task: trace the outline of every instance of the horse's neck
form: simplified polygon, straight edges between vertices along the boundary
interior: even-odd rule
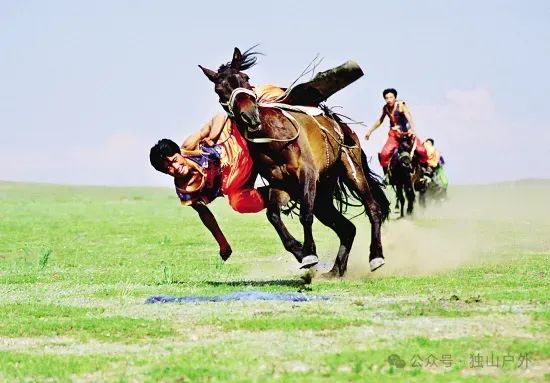
[[[279,123],[274,123],[274,118],[269,118],[271,123],[267,124],[262,123],[262,127],[261,131],[253,133],[248,133],[246,124],[242,122],[238,122],[234,121],[240,133],[250,142],[250,139],[260,139],[264,138],[275,139],[279,139],[290,138],[296,135],[297,131],[305,129],[308,127],[300,124],[296,119],[295,114],[304,114],[301,112],[283,110],[277,107],[261,107],[259,110],[260,116],[266,113],[275,113],[281,122]]]

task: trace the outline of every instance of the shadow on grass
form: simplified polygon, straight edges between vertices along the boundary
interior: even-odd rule
[[[207,285],[219,287],[219,286],[234,287],[247,287],[245,286],[254,287],[277,287],[303,287],[307,284],[304,280],[300,279],[278,279],[274,280],[249,280],[227,281],[204,281]]]

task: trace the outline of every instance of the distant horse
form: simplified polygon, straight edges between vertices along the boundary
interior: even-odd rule
[[[343,276],[346,270],[349,255],[356,233],[356,228],[334,205],[333,198],[336,189],[343,187],[339,181],[343,182],[364,207],[371,223],[370,266],[372,272],[385,263],[383,255],[380,228],[389,213],[389,204],[378,177],[370,171],[365,154],[359,146],[359,138],[349,127],[337,118],[318,109],[273,103],[266,104],[259,102],[246,74],[242,72],[256,63],[255,53],[247,51],[243,54],[235,47],[232,61],[215,71],[201,67],[204,73],[215,85],[215,90],[220,102],[241,133],[249,142],[249,147],[258,171],[269,183],[273,191],[267,204],[267,217],[277,231],[285,247],[306,267],[318,262],[312,231],[313,216],[336,233],[341,241],[334,265],[328,275]],[[304,232],[303,245],[290,235],[280,217],[281,199],[286,193],[300,204],[300,219]]]
[[[419,192],[421,204],[423,204],[426,190],[426,185],[423,171],[418,162],[418,158],[414,156],[415,149],[414,144],[415,140],[413,135],[403,135],[401,139],[398,147],[391,159],[389,167],[389,183],[395,188],[397,202],[396,206],[399,210],[401,219],[405,216],[405,196],[407,201],[407,207],[406,212],[408,216],[413,213],[415,200],[415,190]]]
[[[427,201],[439,203],[445,201],[447,198],[447,186],[448,182],[441,165],[440,165],[434,169],[432,175],[426,184],[426,179],[424,179],[426,186],[424,187],[425,191],[420,193],[420,197],[421,205],[425,205]]]

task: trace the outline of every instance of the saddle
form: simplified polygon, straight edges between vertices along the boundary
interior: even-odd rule
[[[289,89],[285,89],[284,95],[270,105],[275,105],[282,109],[287,110],[301,111],[313,116],[321,114],[325,114],[337,122],[341,129],[343,134],[344,144],[352,146],[355,142],[353,138],[354,133],[350,127],[336,114],[327,106],[321,103],[325,101],[331,96],[362,77],[364,73],[360,66],[354,61],[350,60],[343,64],[323,72],[319,72],[313,79],[307,82],[301,83]]]

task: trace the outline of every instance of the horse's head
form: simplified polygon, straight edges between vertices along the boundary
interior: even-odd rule
[[[412,164],[412,153],[414,138],[410,135],[403,135],[400,140],[397,152],[399,160],[402,165],[407,168],[411,168]]]
[[[230,117],[234,118],[236,122],[244,125],[251,132],[257,131],[261,129],[261,125],[256,95],[252,87],[249,83],[249,76],[240,71],[252,67],[256,62],[255,52],[250,52],[250,49],[241,54],[239,49],[235,47],[232,61],[219,67],[218,72],[199,66],[204,73],[215,85],[215,91],[219,97],[219,101]]]

